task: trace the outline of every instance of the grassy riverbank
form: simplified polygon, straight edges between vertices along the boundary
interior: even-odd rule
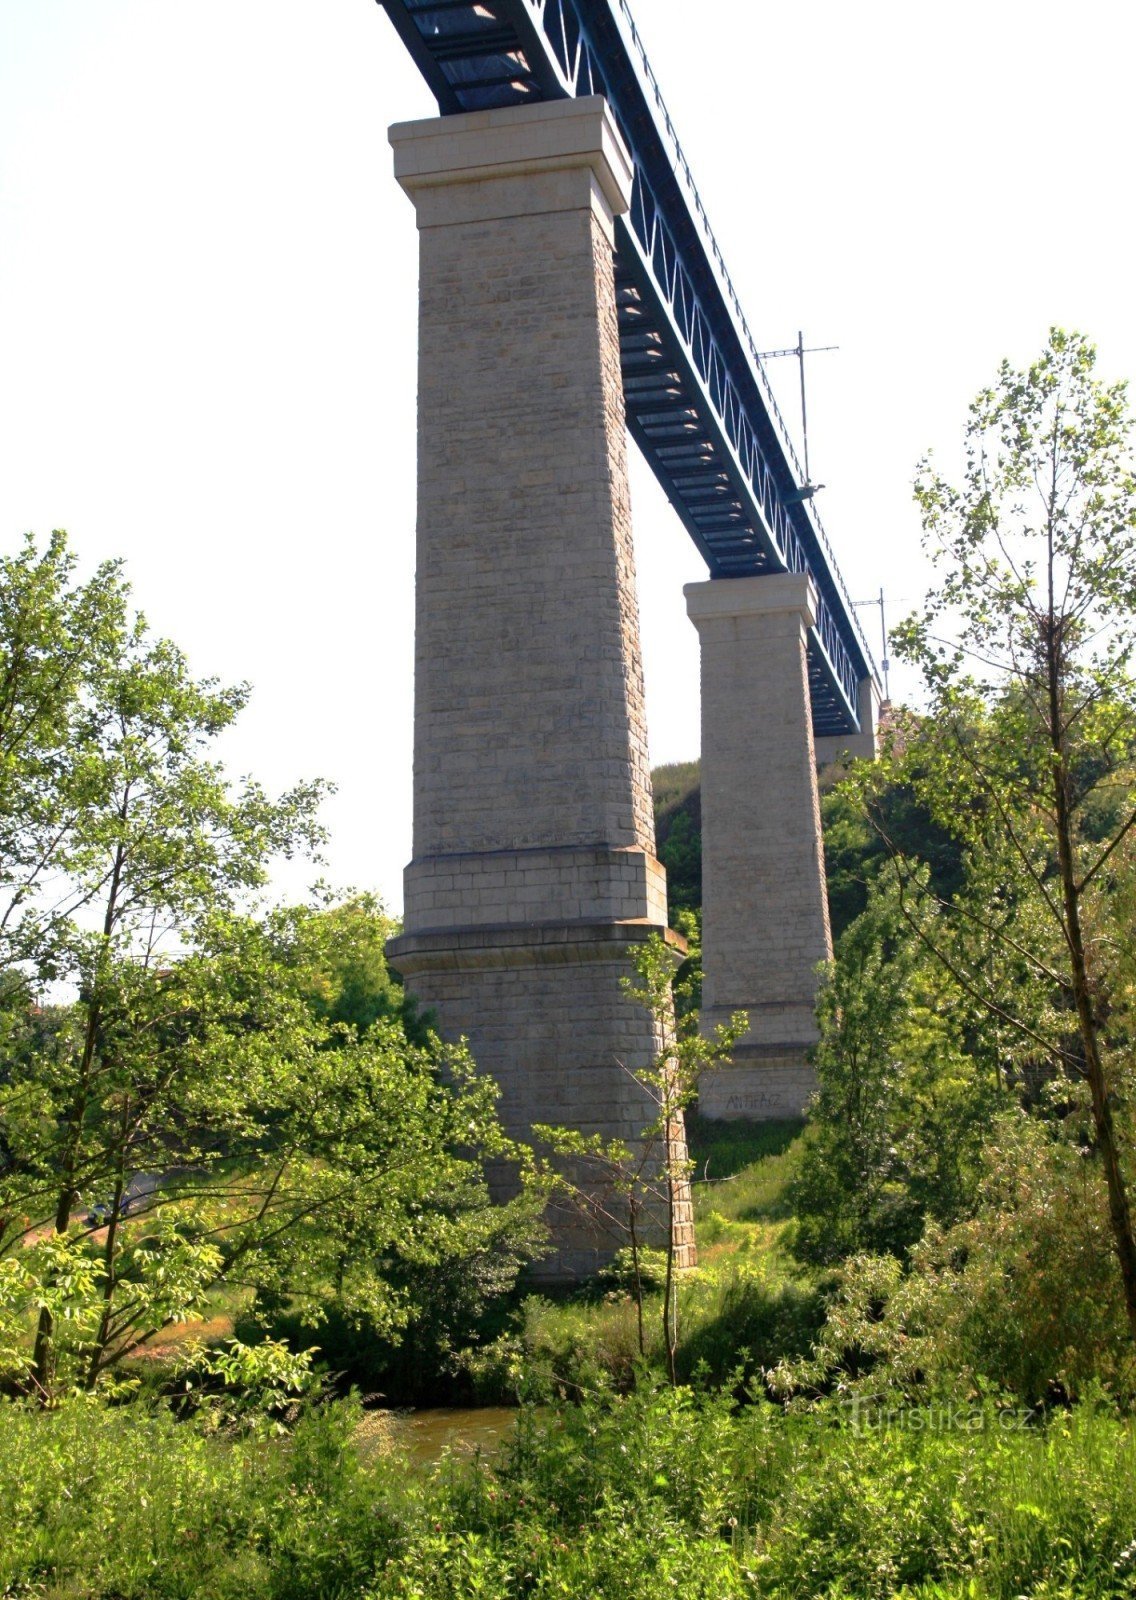
[[[824,1318],[819,1276],[796,1263],[789,1248],[794,1222],[786,1193],[799,1159],[801,1122],[758,1125],[705,1123],[694,1117],[689,1124],[700,1267],[682,1280],[678,1301],[678,1371],[683,1382],[697,1375],[712,1385],[732,1382],[738,1372],[750,1378],[781,1360],[806,1354]],[[611,1385],[624,1392],[632,1386],[639,1357],[636,1308],[628,1286],[608,1283],[586,1287],[567,1297],[528,1296],[520,1304],[509,1328],[474,1367],[478,1394],[484,1400],[575,1398]],[[661,1295],[657,1287],[645,1296],[646,1361],[656,1370],[663,1371]]]
[[[1136,1595],[1136,1430],[1102,1401],[1045,1416],[1011,1405],[871,1408],[830,1399],[803,1411],[767,1403],[758,1374],[779,1358],[807,1348],[823,1304],[818,1282],[793,1261],[787,1192],[800,1153],[799,1128],[715,1129],[692,1124],[702,1266],[681,1291],[682,1369],[695,1383],[672,1393],[638,1371],[633,1302],[618,1287],[557,1302],[530,1296],[485,1359],[478,1379],[488,1388],[513,1384],[545,1403],[502,1420],[491,1456],[445,1453],[434,1467],[408,1457],[398,1433],[346,1400],[311,1408],[290,1434],[264,1419],[244,1436],[219,1412],[175,1422],[166,1403],[69,1401],[53,1412],[0,1402],[0,1596],[5,1600],[430,1600],[597,1600],[821,1600],[1085,1600]],[[649,1339],[657,1341],[657,1296],[647,1304]]]
[[[544,1414],[521,1412],[516,1436],[495,1462],[446,1460],[430,1472],[409,1470],[403,1457],[365,1459],[353,1442],[356,1416],[347,1404],[312,1415],[287,1439],[227,1440],[135,1407],[65,1406],[53,1415],[0,1405],[0,1595],[51,1600],[458,1600],[555,1595],[574,1600],[654,1600],[670,1592],[694,1600],[819,1596],[935,1600],[1075,1600],[1136,1593],[1136,1439],[1130,1424],[1091,1406],[1037,1424],[1012,1412],[906,1413],[871,1419],[839,1407],[797,1417],[762,1403],[737,1411],[728,1400],[686,1390],[609,1398]]]
[[[756,1125],[708,1123],[692,1118],[690,1136],[700,1266],[683,1281],[679,1294],[679,1375],[686,1381],[698,1373],[712,1383],[727,1382],[738,1369],[752,1375],[784,1358],[806,1354],[824,1316],[817,1276],[795,1262],[788,1247],[794,1224],[786,1193],[800,1153],[801,1122]],[[298,1348],[319,1347],[319,1360],[337,1374],[342,1387],[352,1384],[392,1405],[505,1404],[573,1398],[610,1387],[626,1392],[634,1383],[639,1354],[636,1310],[629,1288],[610,1279],[555,1298],[520,1291],[491,1309],[481,1346],[447,1368],[411,1340],[389,1347],[332,1317],[311,1326],[286,1307],[268,1327]],[[258,1338],[247,1293],[225,1290],[214,1296],[196,1321],[169,1327],[125,1369],[148,1385],[161,1379],[161,1369],[197,1339],[215,1344],[237,1332],[246,1340]],[[656,1287],[644,1299],[647,1364],[662,1372],[661,1295]]]

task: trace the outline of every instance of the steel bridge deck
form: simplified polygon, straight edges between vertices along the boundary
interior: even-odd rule
[[[807,570],[818,593],[818,616],[809,638],[808,658],[814,734],[841,735],[859,729],[857,684],[875,673],[872,658],[812,501],[795,498],[803,484],[802,471],[625,0],[379,0],[433,92],[443,115],[580,95],[603,94],[633,157],[634,185],[630,214],[617,222],[616,279],[628,428],[716,579]]]

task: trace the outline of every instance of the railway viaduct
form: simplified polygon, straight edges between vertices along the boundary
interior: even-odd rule
[[[503,1121],[521,1138],[538,1120],[632,1138],[646,1119],[634,1072],[658,1050],[651,1022],[620,991],[630,944],[667,930],[666,876],[655,855],[626,456],[629,432],[705,560],[709,577],[686,588],[687,611],[701,638],[704,1024],[747,1010],[751,1026],[732,1063],[702,1087],[704,1115],[767,1118],[796,1114],[809,1094],[816,964],[830,953],[816,768],[839,753],[874,754],[878,689],[871,658],[625,0],[380,0],[436,97],[440,116],[391,127],[395,176],[413,204],[420,236],[414,821],[413,858],[406,869],[404,933],[389,947],[393,966],[501,1085]],[[570,1276],[594,1264],[586,1241],[563,1237],[554,1270]]]

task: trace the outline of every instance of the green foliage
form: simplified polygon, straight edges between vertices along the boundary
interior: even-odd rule
[[[381,950],[391,926],[373,900],[263,912],[257,900],[274,854],[312,851],[320,840],[317,783],[272,800],[252,781],[232,785],[211,749],[247,700],[247,689],[194,679],[182,654],[128,613],[126,588],[113,565],[80,586],[61,535],[40,555],[30,540],[21,557],[4,562],[0,624],[0,1032],[0,1378],[53,1400],[73,1388],[92,1388],[160,1328],[196,1314],[219,1283],[240,1284],[265,1309],[293,1300],[313,1324],[329,1309],[394,1341],[414,1318],[440,1342],[511,1281],[540,1240],[539,1203],[524,1197],[501,1214],[491,1208],[483,1168],[488,1159],[524,1159],[500,1134],[494,1086],[478,1076],[464,1048],[443,1046],[389,978]],[[29,996],[61,980],[74,986],[71,1003],[33,1009]],[[31,1315],[35,1341],[19,1338]]]
[[[982,1159],[982,1178],[975,1215],[947,1229],[931,1225],[911,1251],[907,1272],[891,1257],[856,1256],[842,1265],[839,1288],[810,1361],[782,1363],[776,1386],[787,1392],[838,1386],[867,1397],[890,1393],[908,1400],[966,1400],[978,1394],[1008,1395],[1034,1406],[1058,1396],[1089,1396],[1102,1382],[1127,1401],[1136,1393],[1136,1375],[1112,1259],[1107,1208],[1082,1147],[1070,1141],[1059,1124],[1044,1125],[1021,1111],[1004,1112],[992,1121]]]
[[[768,1164],[786,1153],[798,1138],[804,1126],[803,1118],[758,1123],[705,1119],[692,1112],[686,1119],[687,1142],[695,1180],[718,1182],[733,1178],[760,1163],[763,1172],[768,1171]]]
[[[74,897],[64,895],[61,902],[43,892],[56,873],[84,866],[84,835],[78,825],[85,806],[102,798],[106,782],[97,755],[100,714],[87,700],[87,686],[100,678],[104,660],[118,657],[127,632],[126,593],[117,564],[108,562],[84,585],[74,582],[75,562],[62,533],[54,533],[42,552],[29,534],[18,555],[0,558],[0,893],[7,913],[0,924],[0,967],[5,973],[4,996],[11,1002],[28,1002],[21,961],[51,959],[54,941],[75,907]]]
[[[303,1416],[289,1439],[219,1436],[135,1407],[68,1405],[53,1413],[0,1406],[0,1497],[7,1519],[0,1545],[0,1593],[91,1600],[397,1600],[450,1600],[557,1595],[569,1600],[654,1600],[661,1591],[710,1600],[826,1598],[1012,1600],[1021,1594],[1099,1600],[1133,1593],[1133,1530],[1136,1526],[1136,1442],[1131,1428],[1100,1405],[1034,1422],[989,1406],[874,1411],[831,1403],[806,1418],[761,1403],[738,1411],[731,1399],[667,1388],[520,1415],[514,1437],[494,1462],[445,1460],[433,1473],[415,1474],[398,1457],[362,1463],[350,1440],[358,1412],[337,1406]]]
[[[823,1325],[826,1300],[814,1283],[781,1271],[767,1261],[741,1253],[732,1267],[694,1285],[682,1302],[680,1322],[681,1333],[676,1364],[682,1382],[728,1388],[740,1379],[755,1380],[779,1362],[808,1357]]]
[[[747,1025],[744,1013],[736,1013],[710,1035],[702,1034],[693,998],[702,980],[696,955],[686,959],[655,933],[628,951],[637,976],[620,980],[626,995],[646,1011],[653,1024],[657,1055],[631,1072],[642,1092],[647,1123],[633,1142],[547,1125],[534,1125],[533,1135],[559,1163],[556,1186],[587,1219],[590,1227],[602,1227],[618,1246],[628,1249],[637,1312],[639,1353],[645,1355],[643,1247],[652,1234],[662,1237],[666,1265],[662,1318],[668,1369],[674,1382],[676,1337],[674,1315],[677,1269],[677,1227],[690,1196],[690,1165],[685,1142],[684,1114],[697,1096],[699,1078],[728,1056]]]
[[[703,1122],[695,1117],[690,1125],[699,1167],[723,1172],[722,1180],[696,1181],[693,1190],[700,1266],[678,1276],[674,1285],[675,1372],[685,1380],[732,1387],[740,1364],[753,1375],[788,1355],[806,1355],[823,1319],[823,1302],[812,1279],[782,1248],[792,1229],[785,1194],[798,1157],[801,1123],[756,1125]],[[625,1247],[608,1270],[569,1295],[550,1300],[530,1295],[497,1339],[477,1350],[468,1364],[477,1398],[494,1403],[576,1396],[612,1387],[629,1391],[646,1371],[665,1372],[667,1359],[662,1315],[666,1260],[651,1250],[640,1250],[644,1338],[639,1347],[633,1259]]]
[[[912,1273],[889,1302],[940,1319],[925,1361],[939,1374],[979,1373],[1031,1395],[1050,1382],[1082,1389],[1095,1373],[1123,1387],[1115,1315],[1119,1303],[1136,1331],[1136,1245],[1128,1190],[1132,1180],[1130,935],[1136,865],[1136,692],[1130,666],[1136,638],[1136,491],[1125,390],[1096,380],[1092,346],[1055,329],[1041,358],[1020,373],[1006,365],[970,409],[962,480],[953,484],[924,463],[916,486],[927,542],[941,574],[922,611],[896,630],[896,650],[922,670],[928,713],[900,719],[884,761],[859,767],[830,796],[831,864],[854,861],[874,833],[862,887],[842,868],[846,909],[864,908],[843,932],[821,999],[820,1091],[794,1197],[801,1216],[796,1244],[806,1259],[831,1265],[856,1252],[911,1252]],[[1024,1138],[1001,1113],[1018,1102],[1040,1119],[1035,1169],[995,1183]],[[1111,1283],[1099,1250],[1101,1217],[1109,1219],[1119,1271]],[[1068,1285],[1082,1284],[1091,1326],[1079,1326]],[[860,1305],[867,1319],[875,1289],[868,1284]]]
[[[162,1092],[141,1100],[126,1141],[115,1147],[93,1113],[105,1102],[89,1100],[84,1127],[84,1157],[98,1181],[100,1159],[162,1175],[136,1211],[114,1222],[113,1281],[108,1284],[108,1222],[76,1216],[54,1237],[73,1259],[86,1262],[88,1296],[82,1308],[52,1319],[58,1383],[91,1382],[155,1329],[188,1316],[218,1282],[233,1281],[255,1290],[266,1316],[290,1298],[297,1300],[310,1334],[328,1308],[393,1344],[411,1324],[435,1329],[434,1342],[420,1341],[421,1354],[460,1334],[489,1298],[507,1288],[543,1238],[536,1199],[493,1208],[484,1179],[484,1162],[513,1153],[496,1122],[496,1088],[477,1075],[464,1048],[409,1044],[398,1021],[378,1022],[360,1038],[314,1019],[278,946],[314,914],[302,911],[276,914],[265,923],[227,924],[224,943],[236,977],[224,985],[207,959],[185,958],[152,994],[184,1021],[172,1047],[179,1070],[160,1078]],[[45,1179],[9,1177],[8,1193],[15,1221],[8,1250],[21,1269],[11,1281],[10,1319],[18,1323],[30,1291],[20,1280],[40,1258],[21,1244],[41,1180],[50,1205],[59,1117],[40,1118],[43,1144],[26,1143],[24,1166],[42,1170]],[[212,1033],[191,1006],[175,1011],[183,986],[238,1020]],[[45,1295],[72,1293],[57,1261],[43,1279]],[[108,1072],[107,1121],[116,1132],[114,1083]]]
[[[661,1317],[662,1289],[646,1291],[645,1347],[640,1351],[633,1289],[616,1284],[598,1297],[595,1291],[557,1302],[531,1295],[523,1303],[509,1330],[469,1358],[475,1393],[480,1402],[503,1403],[576,1399],[610,1390],[627,1394],[643,1382],[646,1373],[667,1371],[667,1354]],[[707,1389],[734,1388],[740,1376],[755,1378],[783,1362],[807,1359],[823,1326],[826,1302],[815,1284],[765,1255],[742,1247],[715,1268],[686,1274],[677,1289],[674,1366],[678,1379]]]
[[[701,905],[701,877],[702,859],[700,827],[688,811],[683,810],[676,813],[667,831],[666,838],[659,846],[659,857],[667,871],[668,899],[673,911],[699,909]]]
[[[810,1108],[811,1124],[790,1198],[799,1220],[795,1246],[803,1259],[827,1266],[860,1251],[906,1252],[919,1237],[926,1219],[949,1224],[968,1212],[976,1198],[979,1155],[989,1115],[1001,1097],[996,1080],[966,1052],[962,1025],[966,1015],[948,975],[929,957],[920,935],[934,919],[934,905],[883,871],[871,888],[866,911],[843,932],[817,1002],[822,1037],[814,1055],[819,1087]]]
[[[510,1328],[493,1344],[480,1353],[474,1367],[479,1399],[505,1403],[577,1400],[612,1389],[625,1393],[635,1387],[638,1374],[648,1365],[662,1371],[665,1363],[661,1319],[653,1315],[645,1319],[643,1345],[640,1349],[638,1309],[633,1288],[610,1290],[598,1298],[595,1292],[551,1301],[535,1294],[526,1297],[513,1317]],[[661,1293],[644,1294],[644,1303],[651,1313],[661,1306]]]
[[[493,1204],[475,1165],[463,1177],[455,1171],[452,1189],[441,1187],[415,1206],[411,1220],[420,1231],[431,1224],[431,1211],[444,1218],[445,1233],[428,1253],[411,1228],[391,1230],[380,1256],[371,1260],[364,1238],[352,1245],[356,1256],[342,1272],[337,1258],[324,1285],[308,1296],[263,1295],[253,1314],[241,1320],[237,1331],[252,1343],[267,1332],[296,1349],[314,1346],[340,1388],[351,1384],[394,1405],[466,1402],[476,1393],[480,1350],[501,1335],[520,1272],[543,1247],[546,1235],[540,1215],[543,1191],[537,1184],[508,1204]],[[383,1298],[368,1307],[347,1291],[360,1270],[381,1273]],[[332,1293],[332,1270],[343,1287]]]
[[[1136,1236],[1129,1193],[1131,1133],[1114,1111],[1119,1064],[1110,1027],[1117,952],[1130,942],[1130,928],[1114,919],[1114,890],[1133,876],[1136,817],[1136,684],[1131,669],[1136,640],[1136,483],[1125,385],[1104,385],[1095,375],[1095,350],[1083,337],[1054,328],[1040,357],[1023,371],[1004,363],[994,384],[979,394],[969,413],[962,478],[954,484],[925,462],[915,486],[928,545],[942,575],[922,611],[898,630],[895,648],[923,673],[930,705],[920,797],[968,848],[972,894],[950,907],[970,935],[935,949],[958,984],[1030,1050],[1040,1071],[1084,1080],[1089,1089],[1099,1180],[1106,1190],[1119,1276],[1132,1335],[1136,1339]]]
[[[665,1287],[667,1272],[667,1257],[665,1251],[646,1247],[640,1250],[637,1259],[626,1245],[616,1252],[612,1259],[603,1266],[595,1276],[595,1286],[602,1290],[633,1292],[637,1285],[646,1293],[661,1291]]]
[[[46,1310],[55,1324],[66,1329],[70,1341],[86,1341],[93,1335],[101,1313],[100,1287],[103,1274],[101,1264],[75,1235],[48,1233],[23,1249],[0,1258],[0,1381],[24,1378],[31,1363],[28,1330]]]
[[[837,781],[824,784],[820,794],[827,895],[832,940],[837,943],[847,927],[866,909],[869,883],[887,854],[884,843],[872,826],[858,795],[849,791],[849,785]]]
[[[426,1044],[431,1019],[420,1017],[415,999],[407,993],[386,964],[385,945],[397,930],[397,923],[386,915],[375,896],[361,895],[341,905],[333,905],[309,919],[293,957],[302,974],[302,989],[318,1019],[361,1035],[380,1020],[398,1019],[412,1044]]]
[[[952,901],[964,882],[962,846],[948,821],[940,819],[920,796],[922,765],[919,721],[901,708],[893,712],[883,760],[871,775],[872,811],[864,805],[864,768],[857,767],[850,782],[848,771],[834,770],[822,787],[821,801],[827,892],[833,941],[837,942],[851,923],[867,909],[870,885],[894,851],[927,868],[929,888],[944,901]]]
[[[259,1431],[237,1437],[174,1421],[167,1412],[73,1402],[47,1413],[9,1404],[0,1408],[0,1495],[7,1511],[0,1543],[0,1593],[14,1596],[41,1594],[58,1600],[278,1600],[314,1600],[354,1592],[395,1545],[392,1511],[377,1502],[377,1483],[363,1479],[350,1440],[358,1413],[350,1404],[305,1414],[286,1443]]]
[[[907,773],[899,771],[876,786],[875,799],[882,830],[872,826],[856,788],[841,781],[848,773],[838,767],[822,774],[821,803],[828,902],[834,940],[866,908],[868,884],[890,853],[887,839],[906,855],[927,865],[935,892],[950,900],[962,882],[961,846],[952,829],[933,814]],[[669,905],[677,928],[683,913],[701,913],[701,827],[700,762],[689,762],[659,768],[652,771],[658,854],[667,871]],[[919,725],[902,709],[893,715],[892,737],[897,746],[905,748]]]
[[[694,761],[667,765],[654,769],[651,775],[655,814],[657,855],[667,870],[668,898],[672,920],[677,913],[699,911],[702,903],[701,856],[700,762]]]
[[[223,1067],[245,1069],[233,1012],[232,957],[222,933],[250,894],[263,887],[272,855],[314,848],[322,836],[314,815],[321,786],[304,785],[274,801],[249,780],[237,790],[207,751],[245,704],[248,688],[194,679],[181,652],[127,612],[127,589],[114,565],[81,586],[61,534],[40,555],[30,538],[20,556],[4,560],[0,631],[4,773],[0,793],[0,950],[9,1052],[0,1063],[0,1258],[49,1227],[57,1236],[84,1235],[75,1213],[84,1201],[107,1209],[98,1247],[88,1224],[86,1242],[97,1251],[101,1311],[75,1367],[93,1384],[130,1327],[151,1327],[190,1310],[219,1263],[215,1245],[162,1220],[140,1239],[120,1226],[133,1173],[193,1161],[205,1102],[216,1102],[220,1121],[229,1102]],[[58,1385],[57,1319],[46,1284],[28,1376],[45,1396]],[[73,984],[77,1000],[31,1030],[18,1022],[44,983]],[[179,1130],[192,1126],[188,1148]]]
[[[303,1402],[319,1395],[322,1385],[313,1368],[314,1349],[298,1353],[280,1341],[266,1340],[249,1346],[234,1338],[212,1350],[196,1342],[180,1353],[168,1382],[175,1395],[179,1415],[194,1415],[211,1429],[246,1432],[266,1429],[280,1433],[298,1417]]]
[[[1130,1482],[1122,1488],[1113,1474],[1131,1472],[1132,1433],[1104,1413],[1089,1411],[1033,1427],[1026,1415],[989,1408],[869,1411],[830,1405],[815,1418],[828,1426],[811,1432],[808,1456],[793,1452],[789,1489],[776,1498],[765,1550],[756,1564],[761,1593],[851,1595],[889,1600],[896,1594],[979,1596],[1008,1600],[1023,1593],[1104,1596],[1131,1593],[1127,1551],[1133,1519]],[[830,1425],[841,1411],[851,1419],[844,1427]]]

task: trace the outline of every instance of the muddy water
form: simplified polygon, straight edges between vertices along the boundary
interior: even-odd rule
[[[405,1412],[377,1411],[368,1413],[360,1427],[357,1438],[364,1455],[381,1454],[401,1455],[418,1464],[431,1465],[447,1451],[458,1456],[471,1456],[478,1451],[488,1456],[498,1451],[511,1434],[517,1414],[513,1408],[486,1407],[482,1408],[433,1408]]]

